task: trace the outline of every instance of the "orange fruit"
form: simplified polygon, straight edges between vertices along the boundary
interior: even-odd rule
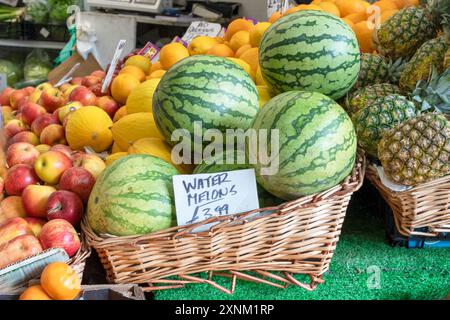
[[[267,22],[259,22],[251,29],[250,34],[250,45],[253,47],[259,47],[260,42],[262,37],[265,32],[271,25],[271,23]]]
[[[140,82],[144,81],[146,77],[146,73],[141,69],[138,67],[132,65],[128,65],[121,69],[122,70],[118,73],[120,74],[124,74],[125,73],[130,74],[136,77]]]
[[[80,292],[81,286],[81,281],[79,277],[75,271],[70,266],[65,263],[59,262],[54,262],[47,265],[44,269],[41,275],[41,286],[49,296],[56,300],[72,300],[76,298]]]
[[[353,22],[354,24],[359,22],[367,20],[366,19],[366,14],[364,13],[352,13],[354,14],[350,14],[346,16],[345,17],[345,18]]]
[[[388,10],[382,13],[380,19],[380,23],[382,24],[392,16],[400,10],[394,9],[396,10]]]
[[[344,17],[350,14],[357,13],[361,13],[366,14],[366,10],[370,5],[369,3],[361,0],[340,0],[335,2],[340,12],[342,17]]]
[[[302,4],[295,7],[292,7],[285,12],[285,16],[286,15],[299,11],[306,10],[314,10],[323,11],[323,10],[320,6],[312,4],[306,5],[307,4]]]
[[[231,22],[228,26],[225,35],[225,40],[230,41],[234,35],[235,34],[240,31],[250,31],[253,27],[253,23],[245,19],[241,18],[240,18]]]
[[[419,0],[403,0],[403,7],[409,7],[413,6],[418,7],[420,5]]]
[[[372,4],[374,6],[378,6],[376,7],[380,8],[381,12],[382,13],[388,10],[394,10],[398,9],[397,5],[393,1],[389,0],[379,0],[381,1],[377,1]]]
[[[113,119],[113,122],[117,122],[119,120],[123,117],[127,115],[127,107],[125,106],[121,106],[116,112]]]
[[[259,50],[256,46],[256,48],[252,48],[244,52],[240,57],[240,59],[248,63],[255,74],[259,66]]]
[[[152,79],[162,78],[166,72],[165,70],[157,70],[153,72],[147,77],[147,80]]]
[[[346,17],[341,19],[349,26],[349,27],[353,29],[354,25],[354,22]]]
[[[176,42],[165,45],[161,50],[160,53],[160,60],[162,67],[166,70],[170,69],[174,64],[183,59],[189,57],[189,53],[188,49],[181,44],[179,43]]]
[[[52,299],[44,290],[41,285],[35,285],[28,288],[20,295],[19,300],[52,300]]]
[[[153,73],[154,71],[161,70],[162,68],[161,62],[160,61],[156,61],[158,62],[153,63],[149,71],[149,74]]]
[[[252,48],[253,47],[249,44],[242,46],[235,52],[235,56],[236,58],[240,58],[241,55],[248,50]]]
[[[192,40],[188,47],[189,54],[191,55],[195,55],[204,54],[218,43],[216,39],[206,36],[198,36]]]
[[[131,66],[129,65],[135,66],[139,68],[146,74],[148,74],[150,69],[152,66],[151,60],[147,58],[147,57],[139,55],[135,55],[130,57],[125,61],[125,66]]]
[[[250,35],[249,31],[237,31],[232,37],[230,41],[230,45],[231,49],[235,52],[241,47],[244,45],[249,44],[250,39]]]
[[[123,73],[115,77],[112,83],[111,88],[111,94],[114,99],[118,102],[123,105],[126,101],[128,96],[134,88],[140,85],[140,81],[133,75],[128,73]]]
[[[235,58],[226,58],[232,61],[237,64],[244,69],[245,72],[253,79],[255,79],[255,74],[250,65],[246,62],[241,59]]]
[[[220,44],[217,44],[210,49],[208,50],[207,54],[222,57],[232,57],[234,56],[234,52],[228,45],[218,43]]]
[[[405,4],[404,0],[391,0],[389,1],[394,2],[398,9],[399,9],[403,8]]]
[[[356,23],[353,28],[353,30],[355,33],[358,40],[359,46],[361,51],[365,53],[369,53],[373,52],[374,48],[372,37],[375,27],[376,26],[372,23],[367,21],[363,21]]]
[[[320,7],[325,11],[335,15],[339,17],[341,16],[339,9],[334,3],[330,2],[321,2],[317,4]]]
[[[278,19],[282,17],[282,13],[278,11],[275,12],[269,17],[268,22],[273,23],[277,21]]]

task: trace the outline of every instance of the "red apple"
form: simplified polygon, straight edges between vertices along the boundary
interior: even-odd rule
[[[66,93],[64,92],[72,86],[69,82],[62,84],[59,88],[59,89],[61,92]]]
[[[42,92],[39,103],[40,104],[49,112],[51,113],[66,103],[66,99],[62,93],[58,89],[54,88],[50,88]]]
[[[43,83],[42,83],[38,85],[35,89],[35,91],[40,91],[42,92],[48,89],[53,88],[53,85],[47,82]]]
[[[22,217],[22,218],[26,217],[26,213],[24,208],[23,207],[22,202],[22,198],[19,196],[9,196],[7,197],[1,201],[0,206],[0,223],[1,223],[11,218],[18,217]]]
[[[44,249],[53,248],[63,248],[70,257],[74,255],[77,252],[81,245],[80,240],[76,231],[72,225],[67,221],[63,219],[55,219],[48,222],[43,226],[39,239]]]
[[[93,76],[100,77],[98,78],[104,79],[106,75],[105,71],[101,70],[98,70],[94,71],[89,75]]]
[[[97,98],[93,92],[84,86],[80,86],[76,88],[75,88],[70,95],[69,98],[70,101],[78,101],[84,106],[95,106],[97,101]]]
[[[8,147],[13,144],[15,143],[22,142],[26,142],[31,144],[35,146],[39,144],[40,143],[39,138],[36,134],[30,131],[22,131],[13,136],[8,142],[7,145]]]
[[[22,121],[17,119],[12,119],[14,120],[10,120],[5,126],[5,134],[7,138],[11,138],[20,132],[26,131],[30,128]]]
[[[47,222],[46,220],[37,218],[29,217],[25,217],[24,220],[26,221],[36,237],[39,237],[43,227]]]
[[[119,108],[119,106],[118,104],[112,97],[108,96],[102,96],[104,97],[100,97],[97,101],[97,106],[102,109],[103,109],[112,119]]]
[[[10,102],[10,96],[13,91],[14,93],[14,89],[10,87],[6,87],[0,94],[0,105],[3,106],[9,106]]]
[[[82,77],[75,77],[69,82],[73,85],[82,85],[83,79]]]
[[[24,122],[30,125],[32,124],[35,119],[39,116],[47,113],[46,109],[43,107],[35,103],[28,101],[21,109],[22,117]]]
[[[30,217],[46,219],[47,213],[46,206],[49,198],[53,193],[57,191],[54,187],[50,186],[40,185],[28,185],[24,190],[22,194],[22,203],[26,213]]]
[[[72,156],[75,152],[69,146],[61,144],[58,144],[51,146],[50,150],[53,151],[58,151],[64,153],[68,158],[72,159]]]
[[[36,105],[39,101],[42,94],[42,91],[36,89],[32,94],[30,94],[28,102],[36,103]]]
[[[0,178],[0,193],[3,197],[4,189],[4,180],[1,176]],[[3,201],[3,198],[2,199]]]
[[[72,167],[64,172],[60,180],[59,186],[61,190],[67,190],[76,193],[84,203],[87,203],[93,187],[96,181],[92,174],[84,168],[78,167]]]
[[[46,208],[48,220],[60,219],[64,219],[70,223],[74,226],[77,226],[81,220],[84,212],[84,208],[83,203],[77,194],[73,192],[65,190],[59,190],[51,195],[48,200]]]
[[[22,112],[22,110],[25,105],[29,102],[30,97],[28,96],[24,96],[24,97],[20,99],[17,103],[17,108],[16,108],[21,114]]]
[[[92,154],[82,154],[81,156],[74,158],[74,166],[77,167],[81,167],[85,169],[91,173],[95,179],[101,174],[106,167],[105,163],[101,158],[96,155]]]
[[[17,164],[26,164],[32,166],[37,158],[40,154],[38,150],[31,144],[24,142],[15,143],[8,147],[6,154],[6,160],[9,167],[12,167]]]
[[[37,159],[35,163],[35,169],[38,176],[45,182],[51,185],[56,185],[59,181],[62,174],[68,169],[72,166],[72,160],[63,153],[58,151],[49,151],[40,155]]]
[[[57,110],[58,114],[58,118],[61,124],[62,123],[63,123],[65,118],[67,115],[67,114],[80,108],[84,106],[79,102],[77,101],[73,101],[75,102],[71,102],[62,107]]]
[[[52,146],[58,144],[66,144],[65,134],[63,126],[58,124],[51,124],[44,128],[42,132],[41,131],[40,139],[41,143],[50,145]]]
[[[18,104],[20,101],[28,96],[28,94],[25,90],[21,89],[19,90],[14,90],[10,95],[10,101],[9,105],[14,109],[16,109],[18,108]]]
[[[23,89],[29,94],[27,95],[31,95],[35,90],[35,88],[31,86],[28,86]]]
[[[102,80],[102,78],[90,75],[83,78],[82,85],[86,87],[90,87],[95,85],[101,82]]]
[[[21,195],[24,189],[29,185],[37,184],[39,182],[39,178],[34,170],[32,166],[24,164],[18,164],[8,169],[5,179],[5,189],[8,195],[17,195],[17,196]]]
[[[59,122],[57,117],[51,114],[45,114],[36,118],[33,122],[31,126],[31,130],[40,137],[42,130],[49,125],[54,124],[59,124]]]
[[[66,98],[70,98],[69,97],[73,90],[74,90],[80,86],[81,85],[71,85],[63,91],[63,95],[64,94]]]

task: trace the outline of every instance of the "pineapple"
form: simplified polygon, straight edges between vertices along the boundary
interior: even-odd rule
[[[443,67],[445,69],[446,69],[450,68],[450,48],[449,48],[446,53],[444,58]]]
[[[409,101],[406,97],[396,94],[376,99],[372,104],[357,112],[353,117],[353,122],[354,122],[359,145],[370,155],[377,158],[377,146],[383,132],[408,119],[416,116],[418,112],[413,102]]]
[[[399,11],[382,24],[380,28],[374,32],[374,42],[378,52],[393,58],[406,57],[411,57],[418,48],[426,41],[436,36],[440,23],[442,22],[443,14],[450,12],[450,0],[429,0],[427,7],[410,7],[404,8]]]
[[[429,79],[433,66],[434,66],[440,74],[443,70],[443,63],[446,52],[449,48],[446,37],[442,35],[424,43],[416,52],[411,59],[406,65],[401,75],[399,84],[403,91],[413,91],[418,81]]]
[[[392,94],[398,94],[402,92],[399,87],[395,85],[388,83],[379,83],[373,85],[361,88],[349,94],[346,101],[345,108],[350,115],[352,115],[357,112],[372,104],[377,99]]]
[[[430,81],[419,81],[415,89],[412,94],[412,99],[421,111],[432,111],[441,112],[449,116],[450,114],[450,69],[446,69],[440,76],[434,68],[432,74]]]
[[[443,176],[450,174],[450,123],[445,116],[434,113],[429,113],[408,120],[385,132],[382,137],[378,146],[378,153],[386,176],[396,183],[411,186],[430,181]]]
[[[361,56],[361,65],[360,70],[357,81],[353,89],[355,89],[375,84],[387,82],[397,83],[400,75],[405,65],[405,63],[400,59],[394,62],[394,63],[382,56],[377,54],[363,53]]]

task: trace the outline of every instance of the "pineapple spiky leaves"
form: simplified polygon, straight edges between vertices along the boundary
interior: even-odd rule
[[[400,94],[401,92],[400,88],[396,85],[388,83],[379,83],[376,84],[357,89],[348,95],[346,100],[345,107],[346,111],[351,115],[352,115],[370,105],[374,103],[374,101],[381,97],[384,97],[391,94]]]
[[[361,56],[361,65],[359,74],[358,79],[353,88],[356,89],[370,85],[389,82],[390,83],[398,83],[401,74],[406,65],[405,61],[402,59],[398,59],[394,61],[388,59],[381,55],[377,54],[363,53]]]
[[[373,103],[355,114],[352,119],[355,125],[359,145],[365,150],[368,155],[376,158],[378,155],[377,146],[381,138],[383,132],[408,119],[415,117],[418,113],[414,104],[405,97],[397,94],[394,94],[376,99]]]
[[[425,81],[423,80],[419,81],[415,89],[412,94],[412,99],[421,111],[428,112],[433,111],[443,113],[448,116],[450,116],[450,69],[446,69],[440,76],[434,67],[429,81]]]
[[[386,176],[392,181],[403,185],[412,186],[430,181],[446,175],[450,174],[450,123],[443,114],[429,113],[408,120],[383,133],[382,137],[378,145],[378,156],[384,169]]]

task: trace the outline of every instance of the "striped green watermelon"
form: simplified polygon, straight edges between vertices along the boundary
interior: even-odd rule
[[[357,80],[360,67],[360,52],[356,36],[349,26],[339,18],[327,12],[309,10],[305,10],[290,14],[278,20],[266,31],[261,41],[260,50],[260,63],[262,75],[270,86],[278,93],[294,90],[320,92],[336,100],[344,95],[350,90]]]
[[[357,145],[355,131],[351,120],[342,107],[323,94],[303,91],[290,91],[277,96],[269,101],[259,113],[253,125],[254,130],[267,129],[270,135],[272,129],[277,129],[279,135],[278,172],[272,175],[262,175],[260,171],[263,166],[259,163],[255,165],[257,180],[267,191],[285,200],[289,200],[326,190],[342,182],[350,173],[355,162]]]
[[[248,158],[244,150],[234,150],[228,151],[218,153],[211,157],[206,159],[200,164],[194,170],[193,174],[199,174],[224,172],[231,171],[249,169],[253,168],[251,164],[249,164]],[[284,201],[267,192],[263,187],[257,184],[257,193],[258,191],[259,204],[261,208],[279,205]],[[230,158],[232,162],[228,162],[227,159],[230,160]],[[243,164],[241,159],[245,162]]]
[[[116,161],[104,171],[98,179],[93,189],[88,203],[87,214],[88,221],[93,230],[99,234],[104,233],[119,236],[146,234],[170,227],[175,216],[175,211],[173,194],[172,177],[178,174],[177,170],[170,164],[156,157],[145,155],[130,155]]]
[[[224,134],[227,129],[241,129],[245,130],[249,128],[259,109],[259,101],[258,94],[255,84],[245,71],[237,64],[225,58],[203,55],[195,55],[178,62],[163,76],[154,94],[153,101],[153,113],[156,124],[168,142],[172,145],[178,143],[171,140],[172,132],[177,129],[186,129],[194,139],[194,122],[201,122],[203,134],[207,129],[217,129]]]

